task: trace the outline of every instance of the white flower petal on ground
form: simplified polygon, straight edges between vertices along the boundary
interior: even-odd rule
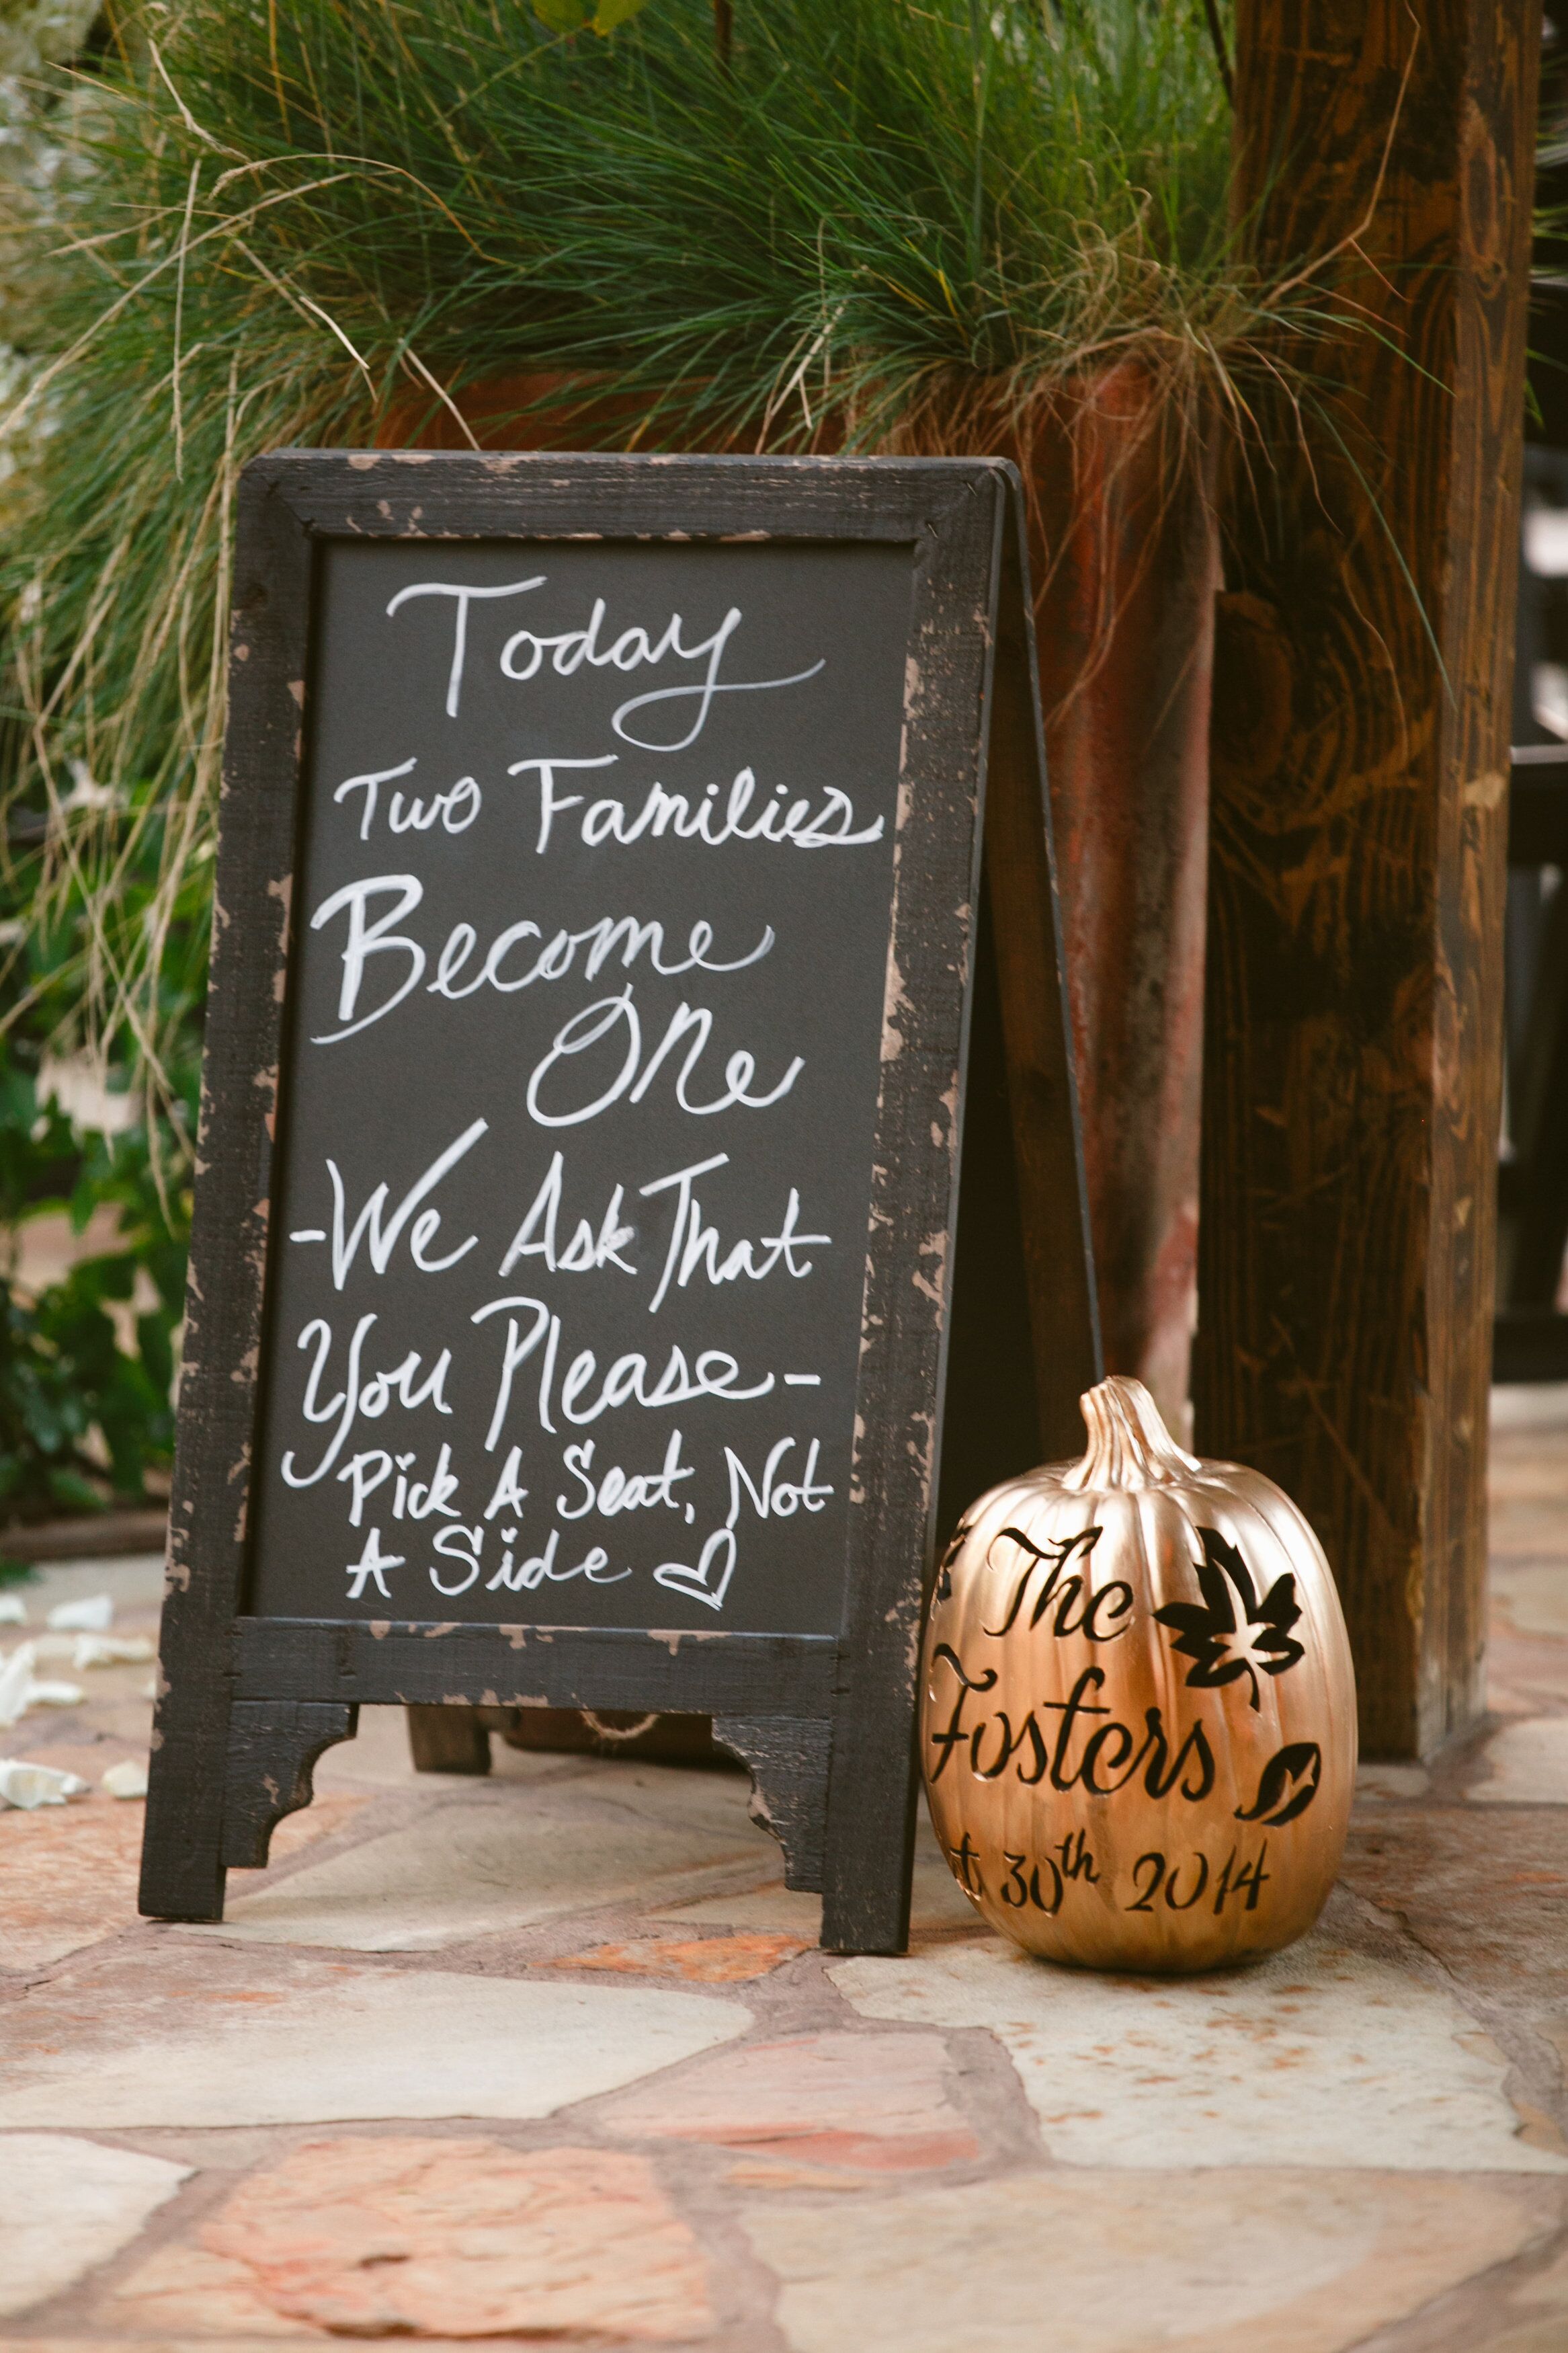
[[[86,1694],[81,1686],[69,1682],[48,1680],[33,1680],[27,1684],[23,1712],[37,1706],[76,1707],[83,1702]]]
[[[35,1645],[37,1658],[68,1660],[74,1671],[79,1672],[95,1667],[149,1662],[156,1656],[155,1644],[148,1635],[121,1637],[93,1632],[47,1634],[37,1639]]]
[[[31,1810],[45,1805],[62,1804],[73,1797],[86,1794],[89,1785],[84,1779],[68,1771],[15,1759],[0,1759],[0,1804],[16,1809]]]
[[[104,1632],[112,1624],[114,1611],[113,1598],[109,1592],[58,1604],[48,1609],[46,1624],[53,1630]]]
[[[141,1799],[146,1797],[148,1786],[148,1768],[145,1761],[127,1758],[120,1761],[107,1768],[101,1778],[101,1788],[111,1797],[121,1799]]]
[[[116,1637],[85,1632],[77,1638],[72,1664],[78,1672],[95,1666],[151,1662],[156,1655],[156,1644],[149,1635]]]
[[[36,1644],[24,1642],[0,1661],[0,1729],[14,1725],[25,1712],[28,1703],[27,1695],[32,1684],[37,1656]]]
[[[0,1661],[0,1730],[12,1727],[33,1707],[47,1705],[68,1707],[79,1705],[85,1696],[82,1687],[72,1683],[37,1679],[33,1672],[37,1662],[38,1644],[26,1641]]]

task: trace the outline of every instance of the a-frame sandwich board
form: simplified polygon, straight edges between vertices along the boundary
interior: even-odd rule
[[[683,459],[294,451],[254,460],[242,480],[198,1183],[142,1908],[164,1918],[219,1918],[227,1868],[262,1863],[274,1820],[309,1799],[311,1764],[369,1703],[698,1712],[751,1770],[793,1885],[821,1889],[829,1948],[896,1952],[907,1938],[921,1596],[943,1524],[994,1479],[1078,1448],[1077,1398],[1100,1368],[1017,475],[989,460]]]

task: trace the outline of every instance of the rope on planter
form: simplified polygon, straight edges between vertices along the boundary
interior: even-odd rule
[[[595,1736],[609,1744],[622,1744],[642,1736],[658,1722],[659,1711],[649,1712],[630,1726],[619,1727],[607,1725],[592,1710],[584,1708],[580,1710],[584,1721]]]

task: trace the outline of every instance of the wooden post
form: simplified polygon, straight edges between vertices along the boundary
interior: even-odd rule
[[[1500,1069],[1507,757],[1540,11],[1523,0],[1238,0],[1237,74],[1240,203],[1268,267],[1339,253],[1331,275],[1362,310],[1297,353],[1321,389],[1293,443],[1281,408],[1270,466],[1226,491],[1226,586],[1216,659],[1197,1425],[1204,1451],[1238,1457],[1276,1477],[1309,1511],[1338,1574],[1356,1654],[1364,1749],[1388,1757],[1426,1754],[1482,1706],[1486,1465]]]

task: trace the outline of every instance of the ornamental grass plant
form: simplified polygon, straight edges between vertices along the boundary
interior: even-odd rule
[[[25,348],[5,434],[20,459],[4,488],[5,791],[25,849],[12,880],[37,913],[10,999],[136,1076],[153,1119],[174,1107],[201,1001],[201,934],[222,731],[229,537],[236,472],[252,453],[288,443],[367,443],[387,422],[456,408],[467,387],[548,372],[555,447],[576,400],[598,446],[882,449],[994,447],[1087,373],[1131,359],[1148,371],[1178,448],[1215,398],[1244,415],[1247,375],[1279,324],[1279,297],[1255,280],[1227,219],[1228,101],[1201,0],[741,0],[731,43],[716,44],[710,0],[647,0],[609,33],[556,29],[589,11],[557,0],[189,0],[115,17],[89,64],[55,77],[62,163],[45,192],[13,201],[2,261]]]

